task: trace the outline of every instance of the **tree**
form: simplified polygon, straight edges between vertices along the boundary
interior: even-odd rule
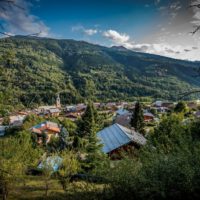
[[[8,197],[9,193],[12,189],[13,184],[17,181],[22,180],[23,180],[27,169],[29,165],[34,165],[39,156],[39,153],[37,149],[32,148],[32,144],[31,140],[30,135],[24,132],[20,132],[17,136],[0,139],[0,191],[2,194],[4,200]]]
[[[173,151],[176,151],[180,149],[184,149],[186,143],[184,142],[187,141],[191,141],[190,134],[188,134],[188,131],[182,123],[183,117],[182,115],[177,115],[173,114],[168,117],[164,117],[160,123],[158,127],[156,127],[150,139],[152,143],[152,146],[156,147],[156,150],[159,152],[169,153]]]
[[[50,185],[51,176],[53,172],[53,163],[52,165],[53,161],[50,159],[54,159],[54,156],[48,158],[48,156],[47,158],[45,154],[45,159],[44,157],[42,163],[41,161],[42,174],[45,186],[45,194],[46,198],[48,196],[48,192]]]
[[[91,130],[90,135],[88,137],[88,142],[86,146],[86,153],[87,155],[85,160],[84,161],[83,169],[87,171],[92,170],[98,167],[103,163],[104,158],[104,154],[102,152],[102,145],[97,137],[95,129],[93,130]]]
[[[61,127],[61,132],[59,138],[59,149],[62,150],[66,149],[68,145],[68,140],[69,134],[66,128],[65,127]]]
[[[185,102],[181,101],[179,102],[178,103],[174,109],[175,112],[178,113],[182,113],[180,112],[185,113],[187,111],[187,107]]]
[[[94,129],[97,129],[98,124],[96,123],[97,121],[98,115],[96,109],[94,107],[93,103],[89,102],[85,111],[81,119],[78,123],[78,131],[79,135],[83,137],[86,136],[90,135]]]
[[[102,158],[103,155],[101,151],[101,145],[98,139],[96,134],[98,130],[99,126],[99,118],[98,113],[94,107],[93,103],[89,102],[89,103],[83,116],[78,127],[78,132],[82,138],[83,139],[81,140],[86,139],[86,143],[84,144],[86,156],[85,160],[82,163],[82,168],[86,171],[94,169],[94,168],[101,163],[103,156]],[[84,141],[80,141],[80,139],[76,137],[75,138],[74,145],[79,145]]]
[[[82,148],[83,146],[82,138],[81,138],[77,135],[75,135],[73,139],[73,141],[72,146],[74,150],[77,150]]]
[[[77,127],[76,123],[75,123],[69,119],[66,118],[60,122],[63,126],[63,128],[64,126],[69,133],[69,136],[73,136],[77,128]]]
[[[70,181],[71,176],[75,174],[79,169],[79,164],[74,153],[69,151],[63,151],[60,156],[62,159],[62,164],[60,168],[59,167],[58,176],[59,182],[62,186],[65,191],[67,190],[67,187]]]
[[[135,130],[139,132],[144,134],[144,128],[145,124],[144,123],[144,119],[142,105],[141,106],[140,102],[138,102],[135,104],[135,108],[134,111],[132,115],[131,122],[130,121],[131,126],[135,128]]]
[[[10,120],[9,116],[5,116],[3,119],[3,123],[2,124],[6,126],[8,126],[10,124]]]
[[[48,137],[47,133],[43,132],[42,133],[41,135],[42,139],[42,144],[45,148],[47,145]]]

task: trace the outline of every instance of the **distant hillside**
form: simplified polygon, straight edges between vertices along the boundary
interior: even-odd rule
[[[194,62],[182,61],[154,55],[134,52],[121,47],[115,47],[109,48],[91,44],[82,41],[49,39],[17,36],[8,38],[0,39],[0,103],[5,101],[9,104],[16,105],[21,103],[27,106],[44,103],[53,103],[57,92],[61,93],[62,102],[67,103],[83,101],[87,98],[91,98],[94,100],[104,101],[111,100],[132,100],[138,97],[150,96],[154,98],[176,99],[178,94],[192,89],[200,87],[200,78],[194,78],[200,65],[199,62]]]

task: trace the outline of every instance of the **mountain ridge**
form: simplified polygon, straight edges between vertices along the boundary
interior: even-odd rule
[[[55,102],[55,93],[61,93],[61,99],[64,103],[79,102],[89,98],[96,101],[123,100],[133,100],[139,97],[146,97],[172,99],[178,99],[177,94],[200,87],[200,78],[197,76],[199,67],[199,62],[181,60],[150,54],[132,51],[121,46],[107,47],[86,42],[69,39],[55,39],[18,36],[0,39],[0,67],[1,69],[0,76],[4,81],[0,88],[1,93],[8,93],[8,89],[14,93],[16,97],[11,98],[11,103],[16,102],[27,106],[34,104],[49,104]]]

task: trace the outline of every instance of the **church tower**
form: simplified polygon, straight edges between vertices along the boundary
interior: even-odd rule
[[[61,106],[60,97],[58,93],[56,100],[56,106],[57,108],[61,108]]]

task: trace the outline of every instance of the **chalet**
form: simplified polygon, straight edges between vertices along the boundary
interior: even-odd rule
[[[116,103],[114,102],[109,102],[105,105],[106,109],[112,110],[116,110],[117,108],[116,107]]]
[[[49,142],[52,136],[58,137],[61,131],[61,130],[58,124],[53,122],[47,121],[44,122],[34,126],[31,129],[30,127],[31,132],[37,135],[37,141],[40,145],[42,142],[43,133],[44,134],[48,135],[47,136],[47,143]]]
[[[73,121],[75,121],[80,117],[82,116],[83,112],[82,113],[76,112],[69,112],[71,113],[67,113],[66,116],[67,118]]]
[[[145,112],[144,115],[144,120],[145,122],[149,122],[154,121],[155,116],[151,113],[149,112]]]
[[[197,111],[195,114],[196,119],[197,118],[200,118],[200,111]]]
[[[128,112],[129,113],[126,113],[122,115],[117,115],[114,120],[114,122],[125,127],[130,128],[131,128],[130,124],[132,113]]]
[[[23,125],[23,122],[26,117],[26,115],[13,115],[9,117],[10,124],[9,125],[14,127],[18,127]]]
[[[103,152],[107,154],[113,158],[120,158],[120,153],[124,151],[134,150],[132,149],[137,148],[146,144],[146,140],[144,136],[137,132],[133,130],[127,128],[116,123],[98,132],[97,135],[101,142],[103,146],[102,149]]]
[[[156,107],[164,107],[170,109],[172,109],[174,107],[174,103],[173,102],[161,101],[157,101],[153,103],[153,106]]]
[[[116,115],[121,115],[128,114],[130,112],[128,110],[121,108],[116,111]]]
[[[155,107],[155,109],[156,109],[158,113],[166,113],[170,111],[170,109],[166,107]]]
[[[58,108],[54,106],[42,106],[38,108],[38,114],[39,116],[52,117],[58,117],[60,114],[61,110]]]
[[[68,112],[76,112],[76,106],[74,105],[69,105],[68,107],[67,105],[65,111]]]
[[[77,104],[76,107],[76,112],[84,112],[87,106],[88,105],[82,104]]]
[[[93,104],[96,109],[97,109],[101,108],[101,103],[97,102],[96,102]]]
[[[194,110],[198,109],[198,105],[199,106],[197,102],[188,102],[187,105],[190,109],[194,109]]]

